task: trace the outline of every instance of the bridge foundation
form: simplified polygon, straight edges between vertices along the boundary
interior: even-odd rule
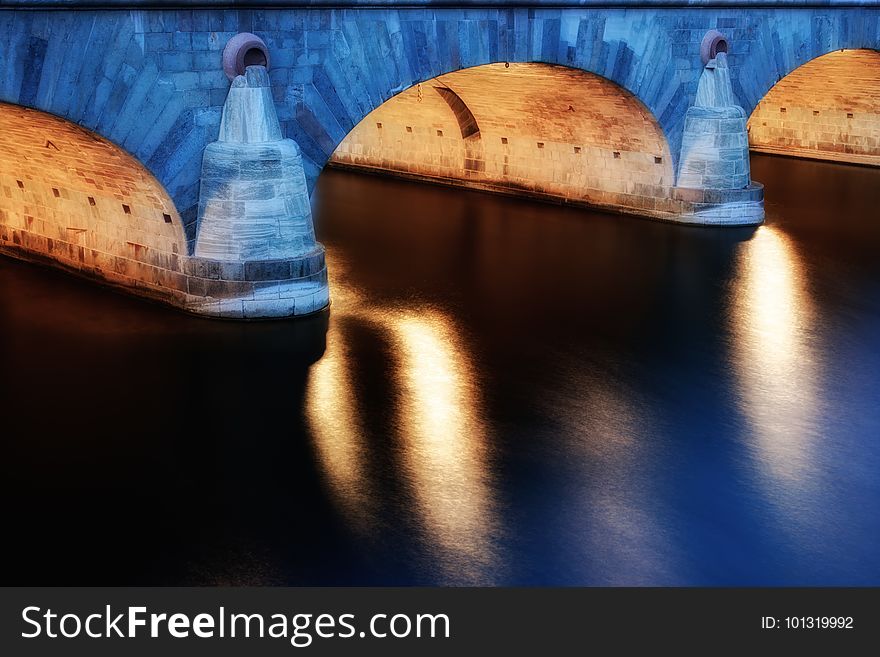
[[[243,74],[234,77],[223,111],[218,141],[207,145],[203,158],[195,258],[205,266],[215,263],[218,272],[262,272],[258,280],[243,284],[243,279],[220,278],[212,299],[190,303],[190,309],[226,317],[281,317],[308,314],[328,306],[329,296],[323,248],[315,239],[309,196],[299,148],[293,140],[283,138],[273,102],[267,69],[259,65],[247,67]]]
[[[877,57],[880,50],[880,17],[875,0],[568,0],[510,4],[500,0],[369,0],[304,0],[300,2],[160,0],[4,0],[0,15],[0,251],[60,267],[193,312],[228,318],[303,315],[328,303],[323,249],[314,239],[309,199],[326,164],[365,167],[460,185],[678,222],[713,225],[756,224],[763,218],[763,188],[749,179],[746,117],[750,117],[753,149],[878,165]],[[250,113],[256,126],[273,134],[257,142],[227,140],[219,135],[229,94],[254,97],[276,113]],[[252,64],[269,70],[256,87],[230,87],[230,81]],[[234,57],[223,57],[224,46],[241,34]]]
[[[708,225],[759,225],[764,219],[763,187],[750,179],[749,147],[745,111],[737,104],[732,88],[726,52],[712,53],[701,75],[694,105],[686,112],[677,185],[673,195],[687,204],[680,218],[684,222]]]

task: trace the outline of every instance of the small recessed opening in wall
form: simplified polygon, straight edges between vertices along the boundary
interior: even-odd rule
[[[544,143],[542,142],[537,142],[537,148],[542,149],[544,148]]]
[[[377,122],[376,125],[378,127],[376,128],[381,130],[383,128],[383,124],[381,122]]]
[[[88,198],[88,202],[90,206],[95,206],[96,204],[96,202],[94,198],[90,196]]]
[[[172,223],[172,219],[169,213],[163,213],[163,217],[164,221],[168,224]]]
[[[58,189],[56,188],[52,188],[53,195],[57,198],[60,197],[60,193]]]
[[[131,209],[129,205],[123,204],[122,203],[122,207],[125,214],[131,214]]]
[[[412,127],[410,126],[406,126],[406,132],[408,133],[412,133]]]
[[[442,137],[443,135],[443,131],[438,129],[437,131],[436,129],[436,134],[438,137]]]
[[[574,149],[574,153],[577,154],[581,153],[581,147],[579,146],[574,146],[573,149]]]
[[[813,116],[818,116],[820,114],[819,110],[813,110]]]
[[[613,158],[616,159],[620,159],[620,153],[621,152],[615,151],[613,153]]]
[[[24,189],[24,185],[23,181],[20,180],[16,180],[17,184],[20,189]]]
[[[780,113],[786,113],[787,111],[788,110],[784,107],[780,107]]]
[[[655,156],[654,159],[654,163],[657,164],[662,164],[663,160],[661,156]]]
[[[501,137],[501,143],[505,145],[508,144],[508,138],[505,137]]]
[[[244,53],[243,61],[244,67],[253,66],[262,66],[266,67],[268,63],[265,53],[259,48],[251,48]]]
[[[850,119],[854,118],[854,114],[852,113],[847,113],[847,118]]]

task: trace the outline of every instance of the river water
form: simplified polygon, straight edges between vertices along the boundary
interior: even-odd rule
[[[752,176],[767,188],[767,223],[756,230],[685,227],[337,171],[323,173],[316,198],[317,233],[328,249],[333,305],[330,313],[294,322],[240,324],[194,318],[31,265],[0,259],[0,378],[5,584],[358,584],[695,585],[880,584],[880,170],[756,156]]]

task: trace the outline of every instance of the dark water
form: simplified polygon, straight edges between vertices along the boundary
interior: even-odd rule
[[[5,584],[753,584],[880,584],[880,170],[755,157],[753,176],[767,185],[768,224],[756,231],[690,228],[336,172],[323,174],[317,200],[318,232],[330,255],[334,303],[331,314],[302,321],[243,325],[195,319],[32,266],[0,259],[0,383]]]

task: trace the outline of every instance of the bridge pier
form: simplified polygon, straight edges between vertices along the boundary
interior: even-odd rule
[[[880,17],[875,0],[748,0],[572,0],[513,7],[500,0],[389,0],[277,3],[246,0],[230,4],[219,0],[4,0],[0,14],[0,251],[45,262],[194,312],[230,317],[291,316],[317,310],[328,302],[323,249],[315,240],[308,200],[325,165],[352,166],[677,222],[714,225],[757,224],[763,217],[763,189],[749,180],[746,117],[750,117],[752,147],[770,152],[874,165],[880,162],[877,97]],[[218,139],[230,84],[227,67],[265,66],[270,79],[257,95],[274,108],[272,140],[250,144]],[[727,48],[703,58],[707,30],[731,37]],[[235,57],[222,58],[225,45],[243,33]]]
[[[763,187],[750,179],[749,147],[745,111],[737,103],[733,93],[726,50],[706,52],[707,61],[700,78],[694,105],[686,112],[677,183],[673,193],[676,198],[686,203],[681,218],[683,222],[707,225],[759,225],[764,219]],[[706,35],[706,39],[717,40],[722,37],[719,33],[712,31]]]
[[[244,57],[239,57],[239,75],[234,77],[223,110],[219,139],[206,147],[203,158],[194,258],[204,267],[213,263],[222,276],[214,286],[215,292],[210,300],[197,298],[188,305],[191,310],[226,317],[268,318],[306,315],[322,309],[330,302],[323,247],[315,239],[309,196],[299,148],[293,140],[283,138],[272,97],[267,69],[261,65],[244,67]],[[251,274],[251,279],[229,276],[231,272]],[[261,42],[257,37],[253,37],[246,43]]]

